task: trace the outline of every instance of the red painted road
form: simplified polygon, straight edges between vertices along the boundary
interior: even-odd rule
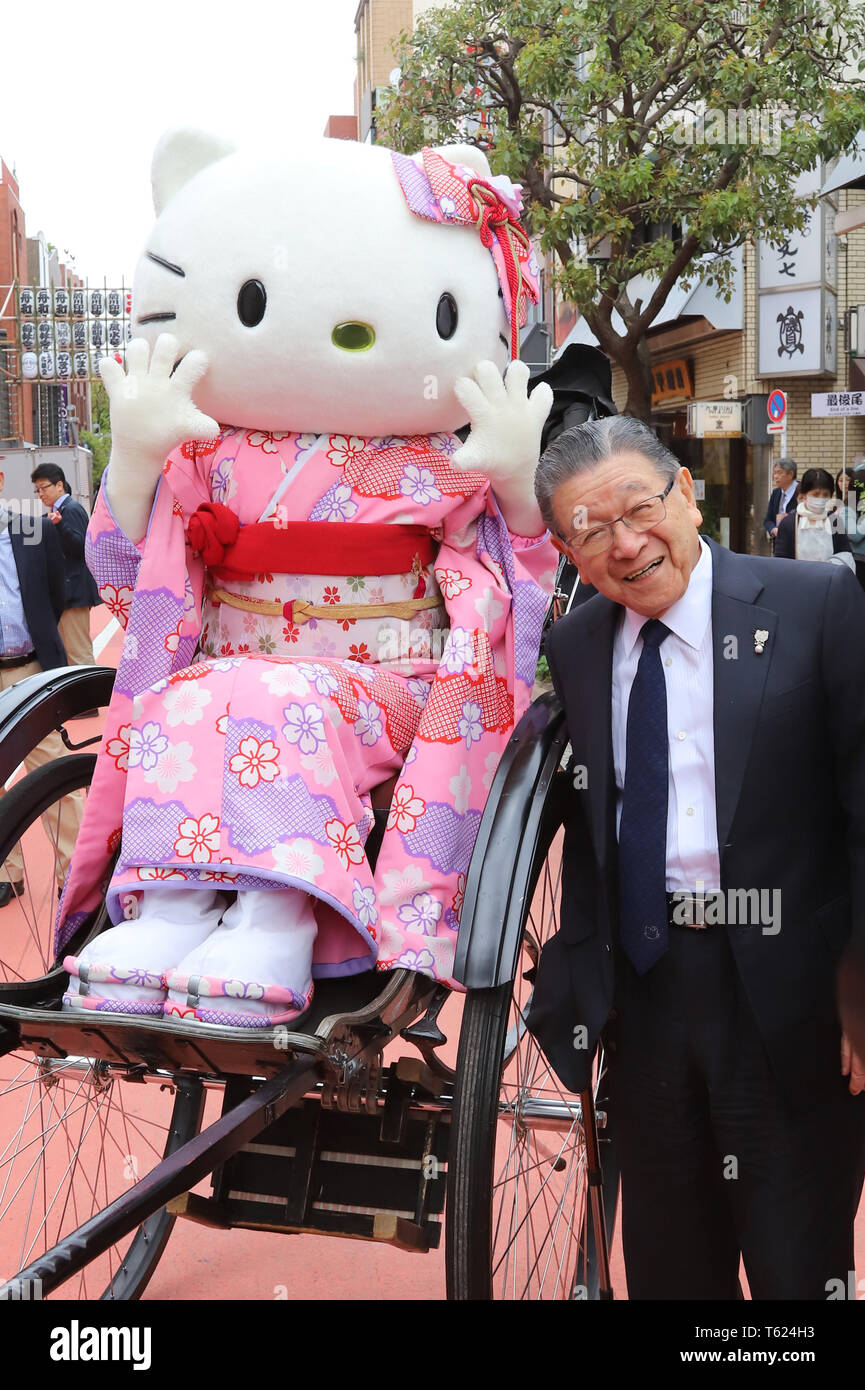
[[[158,1300],[192,1299],[291,1300],[444,1299],[445,1291],[443,1250],[417,1256],[367,1242],[312,1236],[288,1236],[246,1231],[216,1231],[179,1220],[145,1297]],[[84,1164],[93,1191],[102,1197],[101,1205],[150,1166],[148,1137],[151,1121],[164,1125],[171,1098],[154,1086],[124,1086],[128,1116],[110,1142],[97,1146],[102,1157],[87,1158]],[[25,1216],[12,1207],[4,1221],[0,1241],[0,1276],[15,1272]],[[93,610],[97,660],[114,666],[119,655],[120,635],[104,609]],[[15,1112],[15,1124],[21,1123],[20,1096],[0,1100],[0,1156]],[[452,1051],[458,1034],[461,1000],[454,996],[440,1017]],[[612,1254],[612,1270],[616,1298],[627,1297],[620,1243],[617,1233]],[[80,1130],[67,1139],[58,1163],[70,1162],[70,1152],[84,1153],[95,1135]],[[857,1221],[857,1268],[865,1271],[865,1200]],[[12,1058],[0,1061],[0,1088],[13,1074]],[[216,1092],[208,1097],[208,1115],[215,1119],[219,1102]],[[92,1280],[77,1296],[93,1297],[99,1290]],[[91,724],[80,721],[73,727],[83,735],[91,731]],[[393,1055],[413,1051],[407,1044],[399,1043]],[[3,1174],[0,1168],[0,1216],[3,1212]],[[207,1194],[207,1181],[195,1190]],[[42,835],[38,825],[31,835]],[[82,1209],[79,1220],[90,1213]]]

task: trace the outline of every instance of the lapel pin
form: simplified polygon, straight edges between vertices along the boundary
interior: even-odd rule
[[[769,631],[757,629],[754,633],[754,637],[755,645],[754,649],[756,654],[763,654],[765,644],[769,639]]]

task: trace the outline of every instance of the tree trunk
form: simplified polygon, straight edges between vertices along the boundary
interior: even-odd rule
[[[628,393],[623,413],[649,423],[651,414],[652,377],[651,372],[651,357],[648,341],[641,337],[634,352],[622,360],[620,364],[625,374],[628,388]]]

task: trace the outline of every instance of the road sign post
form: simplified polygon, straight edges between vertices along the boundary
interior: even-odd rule
[[[781,435],[781,457],[785,457],[787,452],[787,396],[785,392],[779,389],[775,389],[769,395],[767,401],[767,410],[768,420],[767,431],[772,434],[777,433]]]

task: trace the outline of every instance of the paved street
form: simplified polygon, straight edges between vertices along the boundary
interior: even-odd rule
[[[445,1294],[443,1249],[418,1256],[367,1242],[312,1236],[290,1237],[264,1232],[214,1230],[179,1220],[145,1296],[149,1299],[332,1300],[442,1300]],[[122,1140],[86,1166],[97,1192],[103,1179],[93,1169],[104,1166],[105,1190],[116,1196],[143,1161],[149,1124],[165,1125],[171,1098],[154,1085],[137,1087],[126,1085],[122,1088],[126,1117]],[[95,647],[99,661],[114,664],[119,654],[120,635],[103,608],[94,612]],[[449,1000],[440,1020],[449,1040],[447,1060],[453,1061],[462,1001],[456,996]],[[626,1297],[620,1242],[617,1234],[613,1251],[613,1274],[616,1297]],[[5,1273],[16,1238],[15,1217],[5,1228],[0,1257],[0,1272]],[[857,1224],[857,1265],[865,1269],[865,1202]],[[209,1094],[206,1117],[217,1118],[219,1094]],[[412,1050],[406,1043],[397,1043],[386,1056],[387,1061]],[[14,1101],[9,1097],[0,1103],[0,1126],[5,1113],[10,1120]],[[80,1291],[90,1299],[99,1293],[93,1281]],[[10,1063],[8,1058],[1,1065],[0,1078],[8,1080]],[[91,731],[90,723],[76,725],[82,736]],[[206,1196],[210,1187],[206,1181],[194,1190]]]

